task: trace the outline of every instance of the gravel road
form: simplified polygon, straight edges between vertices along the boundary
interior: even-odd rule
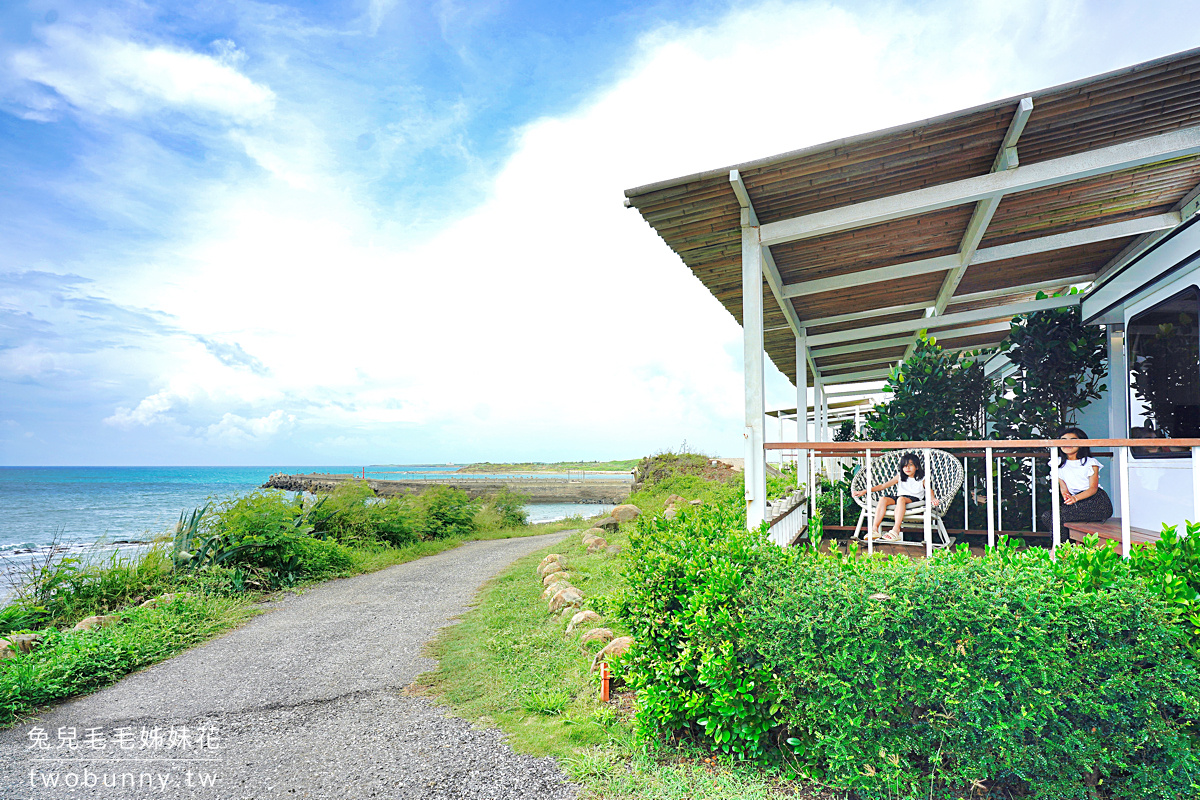
[[[105,690],[57,705],[33,721],[0,732],[0,798],[46,800],[53,798],[185,798],[267,800],[271,798],[540,798],[572,798],[576,792],[551,759],[515,755],[496,730],[478,730],[425,699],[405,696],[401,690],[435,663],[419,654],[438,629],[466,610],[482,583],[518,558],[564,538],[567,533],[474,543],[372,574],[336,581],[266,604],[267,612],[235,631],[126,678]],[[57,747],[73,730],[76,740],[74,748]],[[36,746],[37,730],[46,732],[48,749]]]

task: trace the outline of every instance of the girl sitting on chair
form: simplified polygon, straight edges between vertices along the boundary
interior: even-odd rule
[[[874,492],[882,491],[898,485],[898,497],[885,496],[880,498],[872,531],[868,534],[869,538],[884,542],[902,542],[901,524],[907,509],[925,500],[924,469],[918,456],[913,453],[906,453],[901,458],[897,476],[886,482],[871,488],[854,492],[855,496],[864,496],[867,491]],[[894,525],[887,534],[880,536],[880,530],[887,511],[894,503],[896,507]],[[931,497],[931,507],[936,507],[940,501],[935,497]]]

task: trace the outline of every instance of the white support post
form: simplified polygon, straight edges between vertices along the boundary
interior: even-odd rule
[[[764,350],[762,248],[759,241],[759,228],[745,223],[742,228],[742,283],[744,350],[745,434],[745,459],[744,464],[747,522],[748,529],[757,529],[765,519],[766,501],[764,434]]]
[[[829,403],[829,398],[822,381],[822,441],[832,441],[829,418],[830,414]]]
[[[808,479],[810,506],[810,520],[815,519],[818,513],[816,493],[817,480],[816,477],[816,457],[814,453],[809,453],[808,464]]]
[[[1131,554],[1131,527],[1129,503],[1128,482],[1129,451],[1128,447],[1118,447],[1118,454],[1119,466],[1121,525],[1121,545],[1123,557],[1129,558]]]
[[[872,488],[874,485],[872,471],[872,462],[871,451],[868,447],[865,451],[865,465],[867,478],[866,483],[866,495],[867,501],[866,505],[867,519],[866,532],[868,547],[868,554],[873,556],[873,543],[874,539],[872,535],[874,520],[873,493]]]
[[[1032,516],[1031,531],[1036,533],[1038,521],[1037,517],[1036,494],[1036,473],[1037,461],[1036,457],[1031,457],[1031,475],[1030,479],[1031,483],[1031,512]]]
[[[1052,517],[1052,554],[1060,546],[1060,510],[1061,494],[1059,486],[1059,455],[1057,446],[1051,446],[1050,451],[1050,474]]]
[[[964,531],[969,529],[969,510],[972,500],[970,492],[969,471],[968,472],[969,457],[964,457],[963,461],[964,471]]]
[[[925,448],[922,452],[922,460],[925,474],[924,478],[925,486],[925,501],[923,515],[925,549],[927,558],[932,557],[932,503],[933,499],[931,475],[932,462],[931,457],[931,450]],[[945,502],[945,498],[939,498],[940,502]]]
[[[819,373],[814,375],[814,441],[825,442],[823,419],[824,393],[823,377]],[[813,491],[814,497],[818,497],[820,492],[819,476],[822,463],[814,453],[813,457],[814,467],[814,476]]]
[[[796,377],[797,427],[797,441],[807,441],[807,420],[808,394],[807,363],[808,355],[806,338],[806,329],[801,328],[799,334],[795,337],[796,351]],[[797,454],[797,487],[807,479],[809,458],[807,450],[799,450]]]
[[[985,450],[986,474],[987,508],[988,530],[988,545],[989,549],[995,547],[996,539],[994,508],[994,502],[992,484],[992,448],[988,446]]]
[[[1200,523],[1200,447],[1193,447],[1191,450],[1191,468],[1193,499],[1193,519],[1190,521],[1194,524]]]
[[[1127,435],[1129,423],[1127,413],[1129,377],[1127,371],[1125,347],[1125,326],[1119,323],[1111,323],[1105,325],[1107,345],[1108,365],[1107,384],[1110,388],[1109,393],[1109,431],[1111,436],[1116,437]],[[1123,491],[1118,480],[1110,479],[1113,492],[1112,503],[1115,508],[1119,508]]]
[[[1002,475],[1002,466],[1003,460],[1001,456],[996,459],[996,495],[997,499],[996,506],[996,517],[997,515],[996,525],[997,531],[1003,532],[1002,515],[1003,510]]]

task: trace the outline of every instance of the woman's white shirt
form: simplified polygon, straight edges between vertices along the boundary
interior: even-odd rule
[[[1075,460],[1067,460],[1064,465],[1058,468],[1059,479],[1065,482],[1068,490],[1072,494],[1078,494],[1090,488],[1092,475],[1103,467],[1097,459],[1089,457]]]
[[[919,480],[905,476],[899,480],[898,487],[898,496],[906,496],[915,497],[919,499],[924,499],[925,495],[924,480]]]

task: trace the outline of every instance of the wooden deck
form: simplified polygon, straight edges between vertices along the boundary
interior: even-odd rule
[[[1095,533],[1103,540],[1112,540],[1117,542],[1119,549],[1122,537],[1122,520],[1115,517],[1103,522],[1064,522],[1063,526],[1067,528],[1072,542],[1082,543],[1087,535]],[[1159,533],[1149,529],[1135,527],[1131,527],[1131,545],[1143,545],[1159,541],[1160,537]]]

